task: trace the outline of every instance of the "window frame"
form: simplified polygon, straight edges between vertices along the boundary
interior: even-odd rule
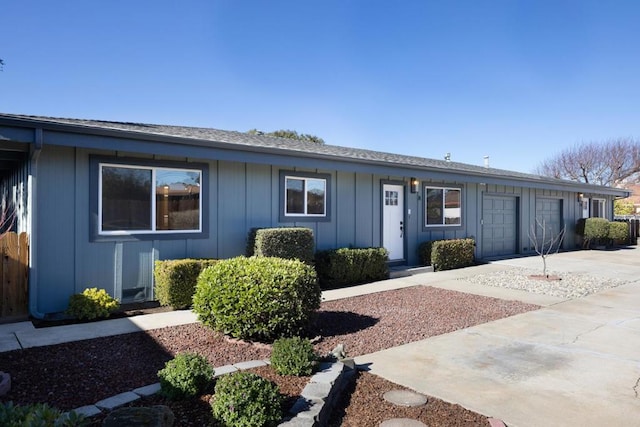
[[[323,173],[316,173],[292,171],[286,171],[282,170],[280,173],[280,183],[279,187],[280,191],[279,210],[279,222],[289,223],[294,222],[327,222],[331,220],[331,175]],[[306,182],[310,180],[321,180],[325,182],[324,201],[324,214],[311,214],[307,213],[307,199]],[[304,213],[287,213],[287,179],[295,179],[304,181]]]
[[[208,200],[208,164],[200,163],[165,161],[159,161],[143,159],[97,156],[90,156],[90,241],[121,241],[187,239],[208,238],[208,217],[209,213]],[[104,167],[131,168],[131,169],[150,170],[152,179],[150,199],[150,211],[151,229],[127,230],[103,230],[102,217],[102,188],[103,182],[102,175]],[[183,229],[175,230],[157,230],[157,215],[156,183],[157,171],[170,170],[190,172],[200,173],[199,211],[199,229],[187,230]]]
[[[423,217],[423,230],[432,230],[435,228],[442,228],[463,227],[463,187],[440,185],[435,185],[428,183],[422,183],[423,201],[422,211]],[[442,204],[443,208],[442,217],[442,223],[436,224],[428,224],[427,207],[428,200],[427,196],[429,189],[442,190]],[[456,224],[447,224],[445,221],[446,218],[444,210],[446,209],[446,191],[457,191],[459,195],[459,207],[460,213],[459,217],[460,221]]]
[[[607,200],[603,198],[594,198],[596,197],[590,199],[590,217],[597,218],[607,218],[606,211],[606,204]],[[600,216],[594,216],[594,206],[598,203],[600,212]]]

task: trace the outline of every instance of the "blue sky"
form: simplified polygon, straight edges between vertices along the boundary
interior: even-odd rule
[[[238,131],[290,129],[322,136],[326,143],[435,158],[451,153],[452,160],[480,165],[489,154],[492,167],[531,172],[541,161],[578,142],[640,135],[640,1],[419,1],[281,0],[259,1],[227,0],[179,1],[113,0],[107,1],[4,1],[0,6],[0,56],[6,64],[0,75],[0,112],[209,127]]]

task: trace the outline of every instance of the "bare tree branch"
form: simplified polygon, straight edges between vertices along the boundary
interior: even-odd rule
[[[549,231],[545,220],[535,219],[535,224],[531,224],[528,236],[534,247],[536,253],[541,256],[543,263],[543,276],[547,277],[547,257],[554,254],[558,253],[562,245],[563,240],[566,233],[566,223],[560,232],[554,235],[551,229]]]
[[[637,182],[640,177],[640,142],[631,138],[620,138],[601,142],[585,142],[577,144],[542,162],[535,171],[541,175],[562,179],[567,179],[587,183],[609,186],[618,186],[627,182]]]

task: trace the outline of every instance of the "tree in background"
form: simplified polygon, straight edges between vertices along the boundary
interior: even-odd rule
[[[614,200],[614,216],[627,216],[635,214],[635,208],[633,203],[628,199],[624,199],[620,200]]]
[[[251,129],[246,133],[254,135],[263,135],[297,140],[311,142],[319,144],[324,144],[325,142],[322,138],[309,134],[300,134],[296,131],[290,130],[279,130],[271,132],[263,132],[256,129]]]
[[[4,63],[3,59],[0,59],[0,71],[4,70],[3,69]]]
[[[640,142],[631,138],[620,138],[602,142],[591,142],[581,143],[564,150],[557,155],[542,162],[536,171],[538,174],[560,179],[567,179],[592,184],[607,186],[620,186],[628,182],[637,182],[640,178]]]

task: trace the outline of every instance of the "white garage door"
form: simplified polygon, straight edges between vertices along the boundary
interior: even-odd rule
[[[511,255],[517,253],[517,198],[513,196],[504,196],[484,195],[483,199],[482,220],[482,257],[489,257],[505,255]]]

